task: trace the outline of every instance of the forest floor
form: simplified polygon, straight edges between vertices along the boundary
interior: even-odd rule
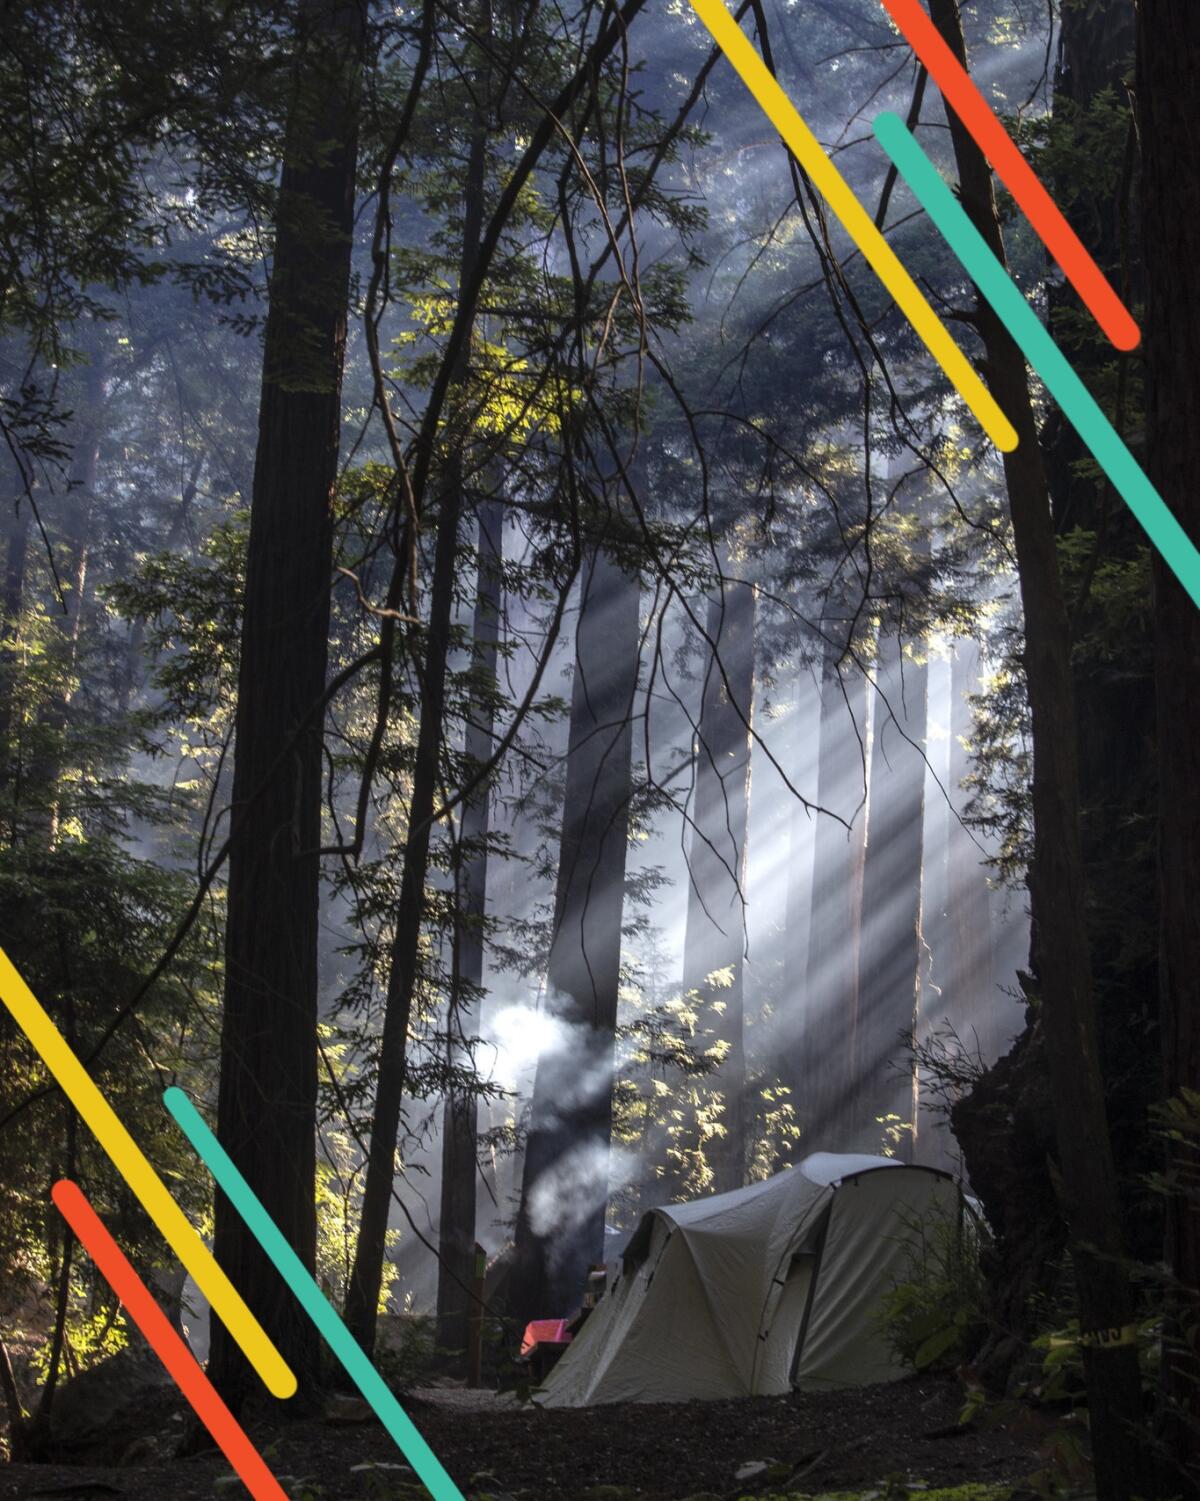
[[[1012,1486],[1018,1496],[1060,1441],[1062,1420],[1011,1406],[967,1427],[958,1425],[963,1389],[953,1380],[914,1378],[896,1384],[832,1393],[674,1405],[629,1405],[551,1412],[481,1394],[441,1390],[413,1394],[408,1410],[467,1498],[492,1501],[715,1501],[728,1497],[779,1498],[866,1490],[883,1499],[956,1487],[956,1501],[997,1501]],[[414,1501],[425,1494],[376,1422],[358,1422],[352,1404],[334,1421],[250,1429],[289,1496],[301,1501]],[[116,1496],[146,1501],[201,1501],[244,1494],[223,1460],[211,1450],[185,1459],[171,1458],[183,1415],[169,1414],[155,1423],[157,1434],[135,1442],[123,1465],[0,1465],[0,1501]]]

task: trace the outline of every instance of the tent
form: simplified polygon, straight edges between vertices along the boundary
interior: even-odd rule
[[[873,1317],[890,1286],[910,1275],[920,1227],[939,1215],[961,1225],[964,1202],[958,1183],[944,1172],[876,1157],[818,1153],[765,1181],[690,1203],[666,1205],[646,1212],[611,1272],[607,1291],[534,1398],[545,1407],[575,1407],[622,1401],[673,1401],[787,1393],[791,1388],[823,1389],[892,1380],[905,1374]]]

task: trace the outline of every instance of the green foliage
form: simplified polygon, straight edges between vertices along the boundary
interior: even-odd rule
[[[911,1224],[912,1238],[906,1249],[908,1264],[904,1278],[897,1280],[883,1300],[878,1316],[881,1328],[897,1357],[917,1371],[951,1370],[972,1356],[987,1328],[985,1291],[980,1262],[980,1237],[986,1232],[973,1214],[964,1210],[960,1218],[940,1214]]]
[[[323,1289],[337,1306],[343,1306],[349,1284],[357,1237],[362,1198],[362,1177],[360,1156],[348,1132],[332,1122],[326,1122],[319,1131],[320,1156],[317,1163],[316,1186],[317,1233],[316,1270]],[[398,1276],[394,1254],[401,1240],[402,1231],[392,1227],[385,1234],[385,1256],[378,1311],[387,1313]]]
[[[13,962],[81,1056],[109,1101],[195,1220],[204,1222],[209,1185],[160,1103],[163,1086],[169,1083],[204,1089],[213,1043],[216,968],[205,926],[196,931],[173,968],[142,999],[133,1018],[121,1010],[137,995],[192,894],[187,878],[131,856],[109,837],[71,838],[49,852],[27,844],[0,847],[0,924]],[[5,1016],[0,1022],[0,1117],[20,1113],[0,1134],[0,1321],[37,1341],[50,1325],[49,1289],[60,1280],[63,1226],[47,1195],[54,1178],[66,1175],[84,1184],[92,1203],[144,1276],[168,1266],[161,1240],[109,1162],[50,1083],[41,1064]],[[86,1261],[73,1259],[66,1329],[70,1362],[80,1366],[120,1347],[124,1326],[107,1286]],[[44,1354],[34,1362],[34,1374],[44,1375]]]
[[[876,1125],[882,1128],[880,1150],[880,1155],[890,1158],[895,1158],[903,1154],[911,1143],[915,1123],[891,1112],[883,1116],[876,1117]]]
[[[236,688],[238,641],[249,514],[241,509],[219,520],[192,555],[178,551],[145,557],[133,578],[112,580],[105,588],[105,597],[121,617],[146,626],[144,646],[154,666],[152,683],[163,694],[159,719],[179,740],[180,754],[208,756],[229,731]]]
[[[403,1310],[389,1322],[389,1336],[376,1352],[376,1365],[384,1379],[394,1391],[403,1392],[427,1384],[434,1371],[437,1352],[435,1318],[415,1314],[409,1298]]]

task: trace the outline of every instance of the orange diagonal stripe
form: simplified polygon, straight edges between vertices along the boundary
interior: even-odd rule
[[[287,1496],[260,1455],[95,1212],[77,1184],[62,1179],[51,1189],[54,1202],[136,1325],[256,1501],[287,1501]]]
[[[1139,327],[1051,197],[918,0],[880,0],[939,87],[945,99],[974,138],[1110,341],[1120,350],[1133,350],[1141,340]]]
[[[296,1392],[297,1379],[133,1139],[76,1054],[1,948],[0,951],[0,1001],[11,1013],[66,1096],[128,1184],[129,1188],[180,1260],[273,1395],[285,1400]]]

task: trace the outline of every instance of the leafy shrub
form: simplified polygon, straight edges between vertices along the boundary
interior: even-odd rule
[[[402,1393],[427,1384],[436,1369],[437,1348],[435,1338],[436,1318],[411,1312],[411,1297],[403,1313],[387,1319],[387,1335],[377,1352],[376,1361],[379,1372],[389,1387]]]
[[[971,1356],[986,1330],[984,1284],[980,1264],[980,1243],[986,1229],[974,1215],[965,1209],[961,1216],[940,1213],[909,1224],[913,1235],[908,1248],[908,1275],[897,1281],[885,1296],[877,1318],[896,1357],[920,1372],[952,1369]]]

